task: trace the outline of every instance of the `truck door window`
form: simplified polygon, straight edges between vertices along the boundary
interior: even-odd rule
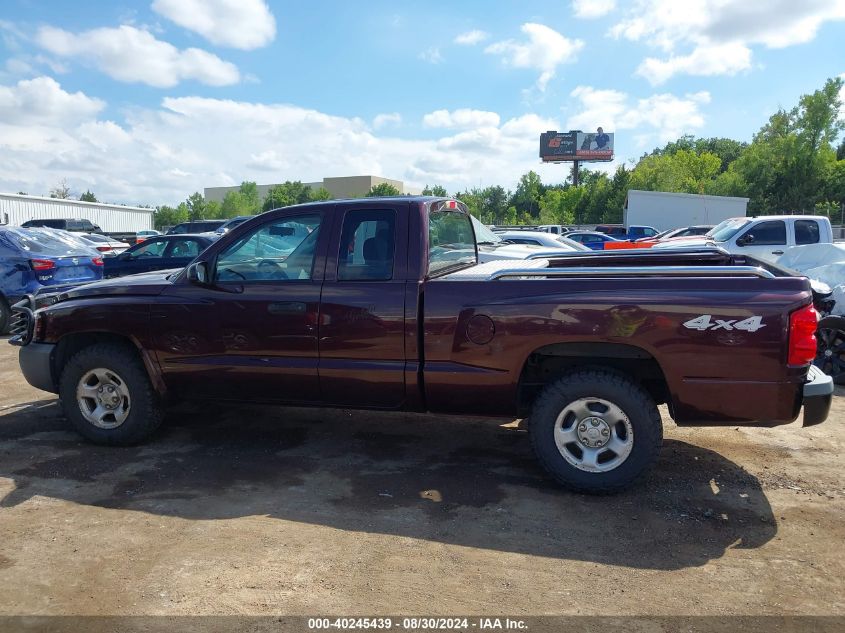
[[[127,253],[127,258],[132,259],[155,257],[161,257],[163,254],[169,240],[147,240],[137,249]]]
[[[189,257],[193,258],[197,256],[201,250],[198,241],[191,239],[180,239],[170,241],[170,251],[167,256],[178,258]]]
[[[795,220],[795,237],[797,245],[801,245],[819,243],[820,239],[820,229],[817,221],[813,220]]]
[[[750,245],[786,245],[786,231],[785,222],[781,220],[776,221],[769,221],[761,222],[747,231],[744,236],[753,235],[753,240]]]
[[[298,216],[287,216],[261,225],[232,244],[218,256],[216,270],[216,278],[218,282],[306,280],[311,278],[320,226],[322,217],[316,213]]]
[[[474,232],[469,215],[458,211],[439,210],[429,212],[429,275],[433,276],[458,267],[475,264],[477,255]]]
[[[337,275],[338,280],[392,280],[395,240],[395,212],[391,210],[362,210],[348,212],[345,217],[341,236]]]

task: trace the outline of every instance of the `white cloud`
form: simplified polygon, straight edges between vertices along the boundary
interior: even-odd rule
[[[454,43],[460,45],[475,45],[489,38],[489,33],[478,29],[472,30],[460,34],[455,37]]]
[[[395,126],[401,124],[402,120],[401,114],[395,112],[391,113],[383,113],[376,115],[373,119],[373,127],[376,129],[380,129],[387,126]]]
[[[549,81],[555,76],[557,68],[561,64],[575,62],[578,52],[584,47],[584,42],[577,39],[570,39],[545,25],[534,23],[524,23],[520,30],[529,38],[523,41],[506,40],[492,44],[485,49],[486,53],[500,55],[504,64],[517,68],[529,68],[541,71],[536,85],[540,91],[544,91]]]
[[[537,135],[541,130],[560,129],[560,122],[529,114],[501,121],[494,112],[481,117],[482,127],[433,128],[434,138],[423,139],[380,134],[361,118],[340,117],[290,104],[261,104],[192,96],[163,99],[159,107],[130,109],[123,121],[101,119],[105,104],[84,94],[65,92],[53,79],[44,77],[0,88],[0,190],[46,193],[50,186],[65,177],[75,190],[92,189],[100,199],[125,203],[175,204],[193,192],[208,186],[237,184],[246,179],[267,183],[298,179],[307,182],[333,175],[373,174],[402,179],[411,186],[438,183],[453,191],[495,183],[514,188],[518,176],[534,168],[548,183],[562,180],[562,170],[537,164]]]
[[[680,73],[699,76],[728,75],[733,75],[751,68],[751,50],[742,44],[736,43],[727,43],[719,45],[696,47],[691,54],[678,56],[672,55],[664,60],[650,57],[645,59],[636,70],[636,74],[646,79],[653,85],[658,85],[663,83],[673,76]]]
[[[496,112],[468,109],[458,109],[451,112],[445,109],[442,109],[423,115],[423,126],[431,128],[465,128],[498,127],[500,120],[499,116]]]
[[[644,140],[649,139],[661,142],[675,139],[683,134],[692,132],[704,126],[705,118],[699,107],[710,102],[710,94],[704,91],[685,95],[681,97],[667,93],[657,94],[631,102],[629,95],[620,91],[594,88],[590,86],[579,86],[572,91],[571,96],[578,101],[578,111],[567,120],[567,129],[592,130],[601,125],[606,131],[632,130]]]
[[[81,92],[69,93],[63,90],[58,82],[49,77],[40,77],[30,80],[22,80],[12,87],[0,86],[0,121],[7,124],[30,124],[62,126],[93,118],[105,107],[105,103],[98,99],[89,97]]]
[[[594,19],[604,16],[613,11],[616,7],[616,0],[573,0],[572,5],[573,11],[576,17],[584,19]]]
[[[444,59],[438,47],[430,47],[418,54],[418,58],[429,63],[433,64],[437,64],[441,63]]]
[[[139,82],[160,88],[176,86],[181,80],[195,80],[208,85],[220,86],[238,83],[240,76],[237,67],[204,50],[193,48],[181,50],[166,42],[157,39],[150,32],[130,26],[124,25],[117,28],[100,28],[76,34],[62,29],[47,26],[40,28],[36,36],[36,42],[43,48],[59,57],[76,58],[89,62],[114,79],[125,82]]]
[[[824,22],[845,19],[845,0],[696,0],[692,2],[677,2],[673,0],[639,0],[627,16],[610,29],[611,35],[634,41],[643,41],[659,48],[671,56],[664,60],[649,58],[642,64],[640,75],[650,70],[659,83],[678,73],[698,75],[734,74],[751,66],[751,45],[761,45],[771,48],[780,48],[812,41]],[[676,54],[679,49],[690,52]]]
[[[275,38],[276,32],[275,18],[264,0],[154,0],[152,7],[154,11],[187,29],[198,33],[211,42],[218,45],[247,50],[258,48],[267,45]]]

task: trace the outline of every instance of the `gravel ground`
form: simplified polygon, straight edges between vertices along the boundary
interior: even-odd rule
[[[388,614],[815,615],[845,615],[845,485],[842,462],[845,439],[845,399],[837,397],[827,423],[805,430],[797,423],[775,429],[678,429],[663,412],[667,438],[656,470],[634,490],[611,498],[591,498],[562,491],[546,479],[532,458],[525,432],[514,422],[379,413],[194,404],[171,409],[164,427],[150,443],[133,449],[89,446],[65,427],[55,396],[30,388],[19,374],[14,347],[0,345],[0,614]]]

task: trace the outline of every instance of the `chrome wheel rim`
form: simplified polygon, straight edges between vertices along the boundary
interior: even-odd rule
[[[95,368],[84,374],[78,383],[76,394],[79,408],[82,415],[90,423],[99,428],[106,429],[114,429],[123,424],[129,416],[131,405],[129,390],[124,380],[114,371],[103,368]]]
[[[606,399],[588,397],[576,400],[565,407],[557,417],[554,429],[554,439],[561,456],[571,465],[580,470],[588,472],[608,472],[620,466],[629,456],[633,447],[634,438],[633,429],[630,421],[621,408]]]

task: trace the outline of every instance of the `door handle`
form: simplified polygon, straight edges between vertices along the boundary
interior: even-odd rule
[[[780,250],[776,250],[778,251],[772,251],[772,254],[779,255],[785,254],[784,253],[784,251]]]
[[[276,302],[268,304],[268,312],[273,315],[280,315],[303,314],[306,312],[306,302],[296,302],[292,301],[290,302]]]

